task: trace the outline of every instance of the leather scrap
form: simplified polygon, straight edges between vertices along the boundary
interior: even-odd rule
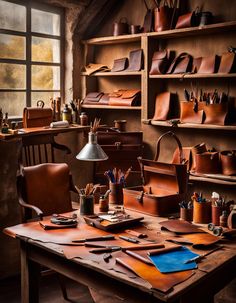
[[[161,291],[166,293],[167,292],[174,286],[186,280],[192,276],[194,272],[192,271],[184,271],[175,273],[165,274],[160,273],[155,267],[135,259],[131,259],[129,255],[124,255],[118,258],[117,257],[117,261],[134,272],[140,277],[150,283],[150,288],[153,288]]]
[[[172,232],[183,234],[198,233],[202,233],[203,231],[195,225],[183,220],[178,220],[178,219],[176,220],[171,220],[163,221],[159,223],[162,227]]]

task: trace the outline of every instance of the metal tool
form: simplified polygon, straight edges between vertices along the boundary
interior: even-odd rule
[[[115,236],[111,235],[108,235],[104,236],[93,237],[89,238],[79,239],[72,240],[72,242],[77,243],[87,242],[94,241],[99,241],[114,240],[115,238]]]
[[[119,246],[106,246],[108,247],[96,248],[89,250],[90,253],[108,253],[120,250],[123,249]]]
[[[214,252],[217,250],[221,249],[222,248],[224,247],[222,246],[217,246],[216,248],[210,251],[209,252],[202,255],[197,256],[188,260],[183,263],[186,264],[187,264],[194,261],[197,261]]]
[[[133,243],[139,243],[140,241],[132,237],[123,236],[119,236],[120,239]]]

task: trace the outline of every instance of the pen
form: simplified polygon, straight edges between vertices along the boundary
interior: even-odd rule
[[[123,236],[119,236],[119,238],[132,243],[139,243],[140,241],[134,238],[130,237]]]

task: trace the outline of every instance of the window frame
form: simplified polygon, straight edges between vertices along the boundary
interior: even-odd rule
[[[26,7],[26,32],[12,30],[2,29],[0,27],[0,34],[7,34],[9,35],[25,37],[25,60],[17,59],[12,59],[0,58],[0,63],[23,64],[26,66],[26,89],[1,89],[0,87],[0,92],[26,92],[26,102],[25,106],[30,107],[32,106],[31,93],[38,92],[52,92],[53,94],[57,92],[59,93],[62,100],[64,100],[65,92],[64,82],[65,64],[65,45],[64,41],[65,35],[64,16],[65,16],[63,8],[52,6],[46,4],[38,3],[34,1],[7,0],[4,1],[21,5]],[[31,68],[33,65],[54,66],[58,66],[60,69],[60,90],[55,90],[32,89]],[[32,37],[36,37],[54,39],[59,41],[60,45],[60,62],[58,63],[49,62],[33,61],[31,57]],[[47,12],[51,13],[55,13],[60,15],[60,35],[53,35],[41,33],[33,32],[31,30],[31,9],[36,9]],[[23,114],[23,108],[22,111]]]

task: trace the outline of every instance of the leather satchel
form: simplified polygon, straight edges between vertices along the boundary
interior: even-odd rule
[[[219,68],[218,73],[230,73],[235,72],[236,68],[236,64],[235,53],[227,52],[228,53],[223,53],[221,57],[221,60]]]
[[[180,16],[179,15],[175,28],[177,29],[186,28],[194,26],[197,26],[199,23],[199,14],[194,11]]]
[[[23,111],[23,128],[40,127],[49,126],[50,124],[53,120],[53,112],[51,108],[35,107],[25,107]],[[41,100],[37,102],[37,106],[39,103],[40,102],[42,102],[43,103],[42,107],[45,104]]]
[[[167,120],[169,118],[171,111],[171,98],[172,94],[169,92],[165,92],[161,93],[156,96],[155,107],[155,112],[153,117],[152,120],[163,121]]]
[[[174,12],[174,8],[170,7],[169,6],[165,4],[164,6],[160,7],[154,9],[154,29],[157,33],[158,32],[171,29],[172,24],[172,20]]]
[[[200,153],[195,155],[196,165],[195,172],[201,174],[216,174],[221,173],[221,166],[220,161],[219,152],[203,152],[205,153]]]
[[[124,58],[115,59],[113,65],[112,70],[111,68],[111,72],[117,72],[122,71],[126,69],[128,65],[128,58],[124,57]]]
[[[126,71],[140,71],[143,67],[143,53],[142,49],[138,49],[136,50],[130,51],[129,56],[129,65]]]
[[[140,106],[141,104],[141,90],[131,89],[129,90],[119,90],[111,94],[110,93],[109,101],[109,105],[116,106]]]
[[[124,197],[124,206],[129,209],[155,216],[160,216],[175,212],[179,209],[179,203],[183,198],[186,193],[187,189],[188,176],[186,164],[182,164],[183,160],[182,146],[176,135],[172,132],[167,132],[158,138],[156,153],[154,160],[143,159],[139,157],[138,159],[140,164],[143,183],[142,185],[123,189]],[[175,139],[180,149],[180,164],[159,162],[158,160],[160,149],[160,143],[162,138],[167,135],[169,135]]]
[[[190,72],[192,68],[192,56],[187,53],[182,53],[174,59],[169,68],[167,72],[167,74],[171,73],[175,74],[184,73]]]
[[[158,51],[154,52],[152,59],[151,69],[150,70],[149,74],[152,75],[165,74],[168,68],[169,64],[169,59],[170,53],[168,50],[164,50],[162,51]]]

